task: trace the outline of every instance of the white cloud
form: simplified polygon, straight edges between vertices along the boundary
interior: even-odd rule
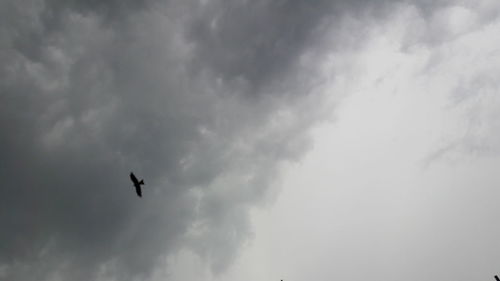
[[[397,16],[382,26],[374,27],[372,34],[360,52],[351,57],[353,71],[345,72],[331,84],[331,91],[347,91],[348,95],[336,112],[336,122],[318,127],[314,134],[314,147],[301,163],[287,167],[282,185],[283,191],[272,208],[254,214],[256,238],[229,273],[217,280],[280,280],[416,280],[488,280],[498,273],[499,228],[496,220],[500,207],[497,203],[500,159],[495,151],[499,146],[498,114],[500,107],[497,96],[500,88],[490,76],[498,72],[499,60],[497,49],[500,31],[499,18],[475,29],[457,33],[457,26],[447,31],[456,36],[451,40],[438,45],[424,45],[409,50],[400,48],[405,45],[404,17]],[[457,144],[434,158],[432,153],[451,143]],[[464,13],[446,8],[443,13]],[[458,85],[463,97],[456,101]]]

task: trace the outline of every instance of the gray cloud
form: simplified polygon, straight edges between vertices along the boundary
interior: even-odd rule
[[[246,210],[266,197],[268,185],[275,175],[277,163],[300,154],[306,146],[303,131],[314,118],[312,112],[300,117],[295,116],[296,105],[286,98],[273,95],[256,100],[248,98],[271,81],[257,81],[252,70],[264,62],[246,60],[233,62],[232,69],[245,62],[243,80],[233,79],[224,65],[224,50],[238,56],[237,46],[219,45],[220,50],[208,50],[212,40],[190,36],[200,18],[194,19],[187,13],[177,13],[183,9],[202,9],[193,4],[167,3],[136,6],[135,2],[82,2],[34,1],[22,3],[11,1],[3,4],[2,53],[1,138],[1,176],[4,180],[1,190],[0,214],[1,232],[0,277],[10,280],[39,280],[55,278],[89,281],[103,275],[125,280],[148,275],[164,257],[182,247],[190,247],[205,258],[217,272],[224,269],[235,254],[239,244],[250,234]],[[127,177],[130,169],[146,179],[146,195],[141,201],[135,197]],[[275,66],[265,75],[270,76],[284,66]],[[206,60],[212,51],[215,59]],[[277,58],[276,65],[286,65]],[[274,119],[279,126],[267,123]],[[248,37],[250,44],[257,38]],[[275,12],[264,16],[273,18]]]
[[[384,14],[375,8],[389,1],[370,4],[365,1],[316,1],[314,5],[301,1],[237,1],[229,3],[221,1],[141,1],[4,1],[1,5],[0,56],[1,60],[0,133],[0,176],[3,182],[0,191],[0,277],[9,280],[40,280],[52,278],[92,280],[104,275],[123,280],[147,276],[162,259],[182,247],[189,247],[208,261],[216,272],[222,271],[234,257],[241,242],[252,235],[247,215],[249,208],[267,199],[269,184],[276,177],[279,162],[298,159],[308,146],[306,130],[320,115],[320,98],[309,90],[319,82],[313,72],[304,72],[297,59],[327,32],[328,24],[347,11],[353,13],[368,9]],[[131,169],[146,180],[145,197],[141,200],[135,197],[127,175]]]

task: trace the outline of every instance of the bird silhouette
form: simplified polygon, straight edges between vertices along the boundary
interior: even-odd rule
[[[136,190],[137,195],[140,197],[142,197],[141,185],[144,185],[144,182],[142,178],[140,181],[139,181],[135,175],[134,175],[132,171],[130,174],[130,178],[134,185]]]

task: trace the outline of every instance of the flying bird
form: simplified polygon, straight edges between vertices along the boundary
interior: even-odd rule
[[[130,178],[134,185],[136,190],[137,195],[140,197],[142,197],[141,185],[144,185],[144,183],[143,179],[140,180],[140,182],[132,172],[130,174]]]

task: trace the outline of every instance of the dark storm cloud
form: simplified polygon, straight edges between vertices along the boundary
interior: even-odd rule
[[[224,78],[231,80],[241,79],[249,85],[249,87],[262,85],[273,80],[275,75],[281,71],[286,70],[292,61],[308,42],[314,30],[329,11],[330,1],[319,1],[313,4],[303,1],[264,1],[237,1],[231,2],[217,1],[208,9],[203,9],[193,21],[194,22],[189,31],[189,38],[196,42],[197,51],[201,60],[200,67],[207,65],[211,67]]]
[[[266,120],[273,116],[273,110],[290,111],[288,102],[281,98],[246,101],[240,97],[250,93],[238,84],[218,80],[220,70],[199,58],[209,53],[199,54],[191,49],[200,43],[183,38],[190,23],[189,15],[174,15],[169,4],[158,4],[154,9],[125,2],[22,2],[3,3],[2,13],[6,16],[1,41],[2,47],[1,145],[2,155],[0,175],[3,179],[0,220],[2,226],[0,260],[3,266],[1,276],[10,280],[35,280],[60,276],[74,280],[87,280],[108,274],[123,280],[148,274],[164,256],[184,245],[190,247],[208,260],[216,271],[227,265],[242,239],[248,235],[247,208],[264,198],[277,161],[292,157],[304,149],[300,125],[282,124],[279,130],[269,129]],[[147,183],[142,201],[135,197],[127,175],[131,169]],[[279,144],[267,138],[288,142]],[[197,8],[190,2],[185,8]]]
[[[267,0],[247,1],[224,1],[216,0],[210,2],[209,7],[196,12],[188,31],[188,39],[194,40],[201,68],[208,66],[214,69],[217,74],[230,81],[240,81],[249,87],[253,95],[261,92],[258,87],[275,83],[276,78],[282,78],[283,72],[289,69],[297,57],[308,47],[317,43],[319,37],[323,36],[344,14],[350,14],[360,18],[367,17],[378,17],[386,15],[389,11],[386,5],[397,3],[397,1],[382,0],[376,1],[357,0],[347,1],[289,1],[285,0],[271,1]],[[429,5],[426,1],[417,2],[417,8],[425,10]],[[343,42],[337,42],[335,46],[342,46]]]
[[[297,58],[324,32],[325,23],[346,9],[354,11],[368,5],[365,1],[338,2],[316,1],[312,4],[305,1],[232,1],[180,1],[174,2],[136,1],[3,1],[0,5],[1,23],[0,170],[2,182],[0,201],[0,277],[9,280],[42,280],[46,278],[89,280],[108,275],[123,280],[148,275],[165,256],[183,247],[189,247],[207,260],[215,271],[223,270],[233,258],[241,242],[251,233],[247,217],[248,209],[266,198],[269,184],[276,176],[278,164],[282,161],[297,159],[308,145],[304,132],[315,119],[315,96],[302,94],[314,84],[313,73],[303,73],[297,66]],[[146,182],[143,199],[137,199],[127,175],[132,170]]]

